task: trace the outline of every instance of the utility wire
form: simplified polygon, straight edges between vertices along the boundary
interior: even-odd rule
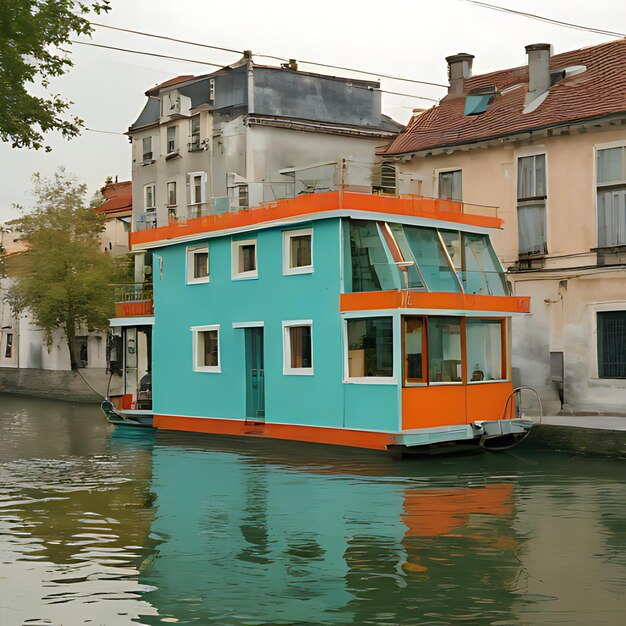
[[[120,135],[124,137],[125,133],[114,131],[101,130],[97,129],[87,128],[87,126],[84,130],[86,131],[105,134]]]
[[[223,68],[225,64],[220,64],[197,60],[149,52],[140,51],[136,50],[88,42],[73,40],[71,40],[71,43],[87,46],[119,51],[160,58],[198,64],[206,65],[219,68]]]
[[[135,30],[91,22],[92,26],[125,32],[139,35],[154,38],[201,47],[234,53],[243,54],[243,51],[186,40]],[[447,88],[447,85],[433,82],[424,81],[375,72],[321,63],[313,61],[299,60],[301,63],[315,66],[361,74],[371,76],[377,76],[388,79],[432,86]],[[267,54],[255,53],[255,56],[281,61],[288,61],[287,58]]]
[[[608,36],[622,38],[626,37],[624,33],[595,28],[546,17],[534,14],[476,0],[459,0],[474,5],[484,8],[496,11],[513,14],[531,19],[581,31],[585,31]]]
[[[102,24],[94,22],[90,22],[92,26],[144,36],[180,43],[213,49],[232,53],[243,54],[243,51],[222,47],[188,41],[167,36],[154,34],[135,30]],[[285,59],[277,59],[278,60],[287,60]]]
[[[214,63],[210,62],[167,55],[107,45],[81,41],[71,40],[71,42],[76,44],[101,48],[154,57],[205,65],[220,68],[228,67],[227,65]],[[384,90],[385,89],[375,88],[380,92],[398,96],[407,97],[435,102],[439,102],[439,99],[421,96],[414,94],[403,93]],[[374,88],[364,87],[354,85],[358,88],[374,91]]]

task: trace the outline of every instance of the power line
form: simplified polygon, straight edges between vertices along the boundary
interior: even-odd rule
[[[626,37],[626,35],[623,33],[590,27],[563,21],[505,7],[484,2],[477,0],[459,0],[474,5],[484,8],[496,11],[513,14],[531,19],[581,31],[585,31],[608,36],[621,38]]]
[[[123,32],[160,39],[164,40],[207,48],[232,53],[243,54],[243,51],[194,42],[188,41],[167,36],[154,34],[145,32],[102,24],[94,22],[90,22],[92,26]],[[278,59],[282,61],[287,59]]]
[[[303,64],[361,74],[371,76],[376,76],[393,80],[446,88],[447,85],[438,83],[413,79],[377,72],[368,71],[322,63],[313,61],[299,60]],[[135,30],[91,22],[93,26],[135,34],[147,37],[155,38],[184,44],[240,54],[243,54],[243,51],[186,40]],[[267,54],[255,53],[255,56],[281,61],[288,61],[287,58]]]
[[[107,134],[118,135],[125,136],[125,133],[114,131],[101,130],[97,129],[87,128],[87,126],[84,130],[86,131],[98,133]]]
[[[71,40],[71,43],[87,46],[119,51],[147,56],[148,56],[192,63],[206,65],[219,68],[223,68],[224,64],[219,64],[203,61],[155,53],[106,45],[80,41],[75,40]]]
[[[222,69],[227,66],[220,64],[210,62],[161,54],[101,44],[72,40],[72,43],[106,49],[166,59],[206,65]],[[421,96],[412,94],[390,91],[378,88],[376,90],[387,94],[407,97],[434,102],[439,102],[439,99]],[[354,85],[358,88],[374,91],[374,88],[364,87]]]

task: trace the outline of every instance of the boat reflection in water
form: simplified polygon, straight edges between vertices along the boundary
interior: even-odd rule
[[[349,453],[298,444],[287,454],[282,443],[241,444],[225,438],[198,449],[198,438],[187,438],[184,445],[160,445],[172,437],[158,433],[153,453],[152,487],[157,508],[151,536],[156,543],[153,557],[142,566],[140,582],[153,589],[142,596],[159,611],[152,624],[166,616],[187,622],[231,624],[339,624],[346,623],[415,624],[417,619],[430,614],[437,624],[476,615],[490,619],[510,614],[515,596],[510,592],[520,572],[516,553],[520,545],[514,531],[514,485],[510,482],[473,476],[451,478],[450,467],[429,460],[406,465],[359,452]]]

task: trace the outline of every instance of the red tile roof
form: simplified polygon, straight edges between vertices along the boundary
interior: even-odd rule
[[[168,80],[162,83],[158,84],[146,91],[145,95],[149,95],[154,94],[160,90],[160,89],[176,85],[188,81],[196,77],[193,75],[181,75],[174,78]]]
[[[552,57],[549,64],[552,71],[579,65],[586,66],[586,71],[563,79],[551,87],[545,100],[533,112],[523,113],[524,101],[528,86],[528,66],[507,69],[467,78],[464,85],[465,93],[482,87],[495,86],[499,93],[491,101],[485,113],[474,115],[464,116],[465,96],[445,96],[438,106],[413,116],[404,131],[388,146],[380,150],[380,154],[397,154],[471,143],[537,129],[561,125],[626,112],[626,38],[595,46],[567,52]]]
[[[123,182],[110,183],[106,184],[100,191],[105,199],[104,203],[94,210],[100,213],[108,213],[119,212],[127,210],[132,210],[132,185],[131,181],[121,181]]]

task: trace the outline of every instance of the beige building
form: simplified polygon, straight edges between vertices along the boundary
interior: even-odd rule
[[[411,178],[422,195],[454,199],[473,206],[472,211],[496,212],[504,219],[504,228],[493,240],[515,293],[531,297],[531,315],[515,319],[513,361],[518,384],[534,386],[540,393],[548,411],[563,410],[590,412],[626,413],[626,73],[626,38],[594,47],[553,55],[549,44],[527,45],[527,64],[479,76],[471,76],[472,55],[462,53],[448,58],[450,83],[448,95],[433,109],[416,113],[406,128],[382,153],[385,191],[396,191],[399,181]]]

